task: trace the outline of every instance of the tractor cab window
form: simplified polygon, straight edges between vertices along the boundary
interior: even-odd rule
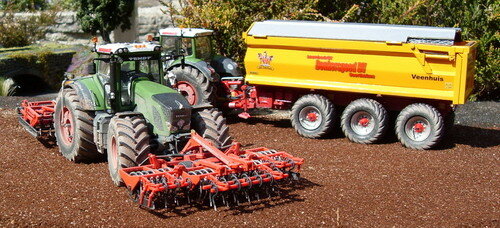
[[[102,61],[97,61],[97,73],[98,77],[103,85],[107,83],[109,81],[110,73],[110,65],[108,62]]]
[[[211,59],[211,52],[212,48],[211,45],[211,41],[209,37],[207,36],[203,36],[205,37],[200,37],[196,38],[196,58],[202,59],[205,60]]]
[[[131,100],[130,96],[131,94],[131,88],[133,80],[140,77],[146,77],[155,82],[160,82],[160,66],[158,60],[136,60],[134,61],[125,61],[121,64],[120,68],[121,74],[120,81],[121,79],[121,100],[123,105],[131,105]]]
[[[172,37],[164,37],[162,40],[162,49],[167,53],[175,55],[179,55],[184,54],[182,55],[188,56],[193,54],[192,49],[192,38],[188,38]]]

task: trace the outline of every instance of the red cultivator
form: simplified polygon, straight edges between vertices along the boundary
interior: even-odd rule
[[[23,127],[25,127],[28,132],[34,136],[38,138],[53,135],[54,130],[53,125],[53,116],[55,105],[55,101],[50,101],[28,102],[27,100],[23,100],[20,107],[17,109],[19,117],[19,121]]]
[[[228,195],[232,194],[234,201],[238,201],[237,193],[241,192],[245,194],[246,199],[250,202],[249,190],[258,189],[259,191],[273,189],[273,184],[288,178],[298,179],[298,172],[304,160],[293,156],[285,152],[281,152],[263,147],[245,150],[240,150],[240,143],[235,143],[224,151],[217,149],[199,135],[193,132],[189,141],[180,154],[162,156],[150,155],[149,160],[150,165],[121,169],[120,175],[125,184],[130,191],[132,196],[141,206],[151,209],[161,209],[172,203],[178,203],[179,195],[187,196],[188,203],[193,195],[200,201],[208,200],[209,204],[216,209],[216,198],[220,198],[224,204],[229,205]]]

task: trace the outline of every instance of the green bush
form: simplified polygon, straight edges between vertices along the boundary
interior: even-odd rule
[[[0,1],[0,10],[5,10],[24,11],[44,10],[47,6],[46,0],[11,0],[3,1],[4,0]]]
[[[0,45],[4,47],[16,47],[25,46],[33,43],[37,40],[44,38],[47,27],[48,26],[54,23],[54,13],[50,12],[40,12],[34,15],[30,16],[18,16],[16,17],[12,11],[0,11]]]
[[[174,8],[171,1],[161,1],[168,9],[176,26],[210,28],[216,31],[215,39],[217,48],[220,54],[233,57],[239,62],[243,60],[245,48],[241,35],[253,22],[269,19],[285,19],[316,20],[396,24],[456,27],[462,27],[464,39],[479,41],[478,53],[476,65],[476,85],[472,100],[500,100],[500,91],[499,46],[500,40],[499,29],[500,5],[497,0],[365,0],[361,1],[349,0],[308,0],[304,1],[292,0],[259,1],[237,0],[182,0],[180,9]]]

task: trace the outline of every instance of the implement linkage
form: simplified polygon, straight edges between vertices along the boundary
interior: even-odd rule
[[[208,204],[216,210],[216,198],[220,198],[224,204],[229,206],[229,196],[232,195],[233,201],[238,203],[238,194],[242,193],[246,199],[250,201],[249,191],[253,189],[264,190],[269,195],[269,189],[273,190],[274,184],[288,178],[298,179],[300,168],[304,161],[287,153],[269,149],[262,147],[240,151],[240,143],[234,143],[224,151],[217,149],[210,143],[192,131],[190,139],[179,155],[170,156],[149,155],[149,165],[120,169],[120,176],[131,193],[132,197],[142,206],[149,209],[162,209],[173,203],[179,206],[179,200],[183,195],[190,204],[192,197],[202,203],[208,199]],[[255,198],[259,199],[258,191]]]

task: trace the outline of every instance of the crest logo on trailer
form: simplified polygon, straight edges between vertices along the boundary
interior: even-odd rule
[[[261,69],[268,69],[272,70],[274,69],[271,65],[271,61],[272,61],[274,56],[269,56],[265,50],[263,53],[258,53],[258,57],[260,61],[260,65],[256,68]]]

